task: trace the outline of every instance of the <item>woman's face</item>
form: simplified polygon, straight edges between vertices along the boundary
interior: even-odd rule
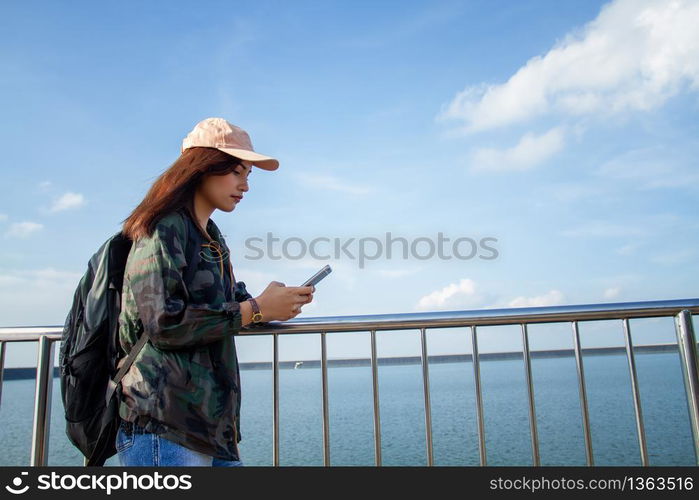
[[[248,177],[252,169],[252,163],[248,161],[243,161],[242,164],[235,167],[234,171],[224,175],[209,175],[205,177],[200,186],[199,192],[201,196],[212,208],[221,210],[227,212],[231,212],[240,201],[249,188],[248,183]]]

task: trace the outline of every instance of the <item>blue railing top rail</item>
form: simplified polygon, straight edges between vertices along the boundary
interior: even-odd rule
[[[282,322],[271,322],[264,325],[244,329],[242,333],[246,335],[309,333],[325,331],[339,332],[349,331],[390,330],[457,327],[469,325],[502,325],[528,323],[543,323],[558,322],[671,316],[688,309],[693,315],[699,313],[699,298],[680,299],[630,302],[503,308],[366,315],[332,316],[303,318]],[[35,340],[44,334],[53,339],[60,339],[63,326],[46,326],[0,327],[0,341],[12,341]]]

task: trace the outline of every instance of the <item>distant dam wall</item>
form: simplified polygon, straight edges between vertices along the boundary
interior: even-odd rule
[[[36,379],[36,367],[15,367],[4,369],[3,380]],[[408,356],[406,357],[381,357],[377,359],[378,366],[417,364],[421,363],[421,356]],[[657,344],[657,345],[634,346],[634,354],[650,353],[678,352],[677,344]],[[439,363],[472,362],[472,354],[454,354],[452,355],[432,355],[428,356],[429,363]],[[328,367],[370,366],[372,361],[368,358],[351,358],[349,359],[330,359],[326,362]],[[279,369],[293,369],[298,365],[299,369],[308,368],[317,368],[322,365],[319,359],[305,360],[279,361]],[[559,349],[557,350],[544,350],[530,351],[531,358],[573,357],[574,349]],[[479,353],[479,361],[487,361],[518,359],[524,358],[522,352],[502,352],[500,353]],[[582,349],[583,356],[625,354],[625,347],[595,347]],[[274,366],[270,360],[263,362],[250,362],[240,363],[240,370],[270,370]],[[59,368],[54,366],[54,377],[59,377]]]

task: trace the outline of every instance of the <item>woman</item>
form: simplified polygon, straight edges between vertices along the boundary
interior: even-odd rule
[[[246,332],[240,329],[254,322],[291,319],[300,313],[302,305],[312,301],[314,287],[289,287],[273,280],[258,298],[248,293],[243,282],[236,282],[225,241],[218,227],[209,217],[217,209],[231,213],[248,190],[248,178],[253,166],[270,171],[279,168],[277,159],[255,153],[247,132],[220,118],[210,118],[199,122],[183,141],[181,156],[154,183],[143,200],[124,222],[123,233],[133,240],[125,271],[119,327],[120,344],[125,356],[145,331],[150,337],[122,380],[118,415],[122,420],[115,442],[121,466],[170,466],[174,465],[227,466],[242,465],[239,454],[241,390],[234,335]]]

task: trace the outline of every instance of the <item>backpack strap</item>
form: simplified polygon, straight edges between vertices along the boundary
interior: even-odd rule
[[[111,398],[115,391],[117,386],[120,382],[149,338],[147,331],[144,330],[136,343],[132,348],[121,367],[116,374],[114,379],[109,378],[105,399],[107,406]],[[185,283],[191,282],[191,278],[197,267],[195,261],[195,257],[199,255],[198,249],[191,242],[189,236],[189,221],[185,220],[186,240],[186,244],[187,260],[188,264],[185,273]]]
[[[189,231],[191,222],[188,215],[182,214],[185,217],[186,243],[185,249],[187,265],[183,276],[185,283],[191,283],[194,275],[198,268],[198,263],[200,259],[200,250],[190,239],[190,235]]]
[[[117,373],[114,379],[109,378],[105,401],[107,405],[108,405],[111,398],[121,380],[128,370],[148,339],[148,333],[144,330],[136,344],[132,348],[124,363]]]

